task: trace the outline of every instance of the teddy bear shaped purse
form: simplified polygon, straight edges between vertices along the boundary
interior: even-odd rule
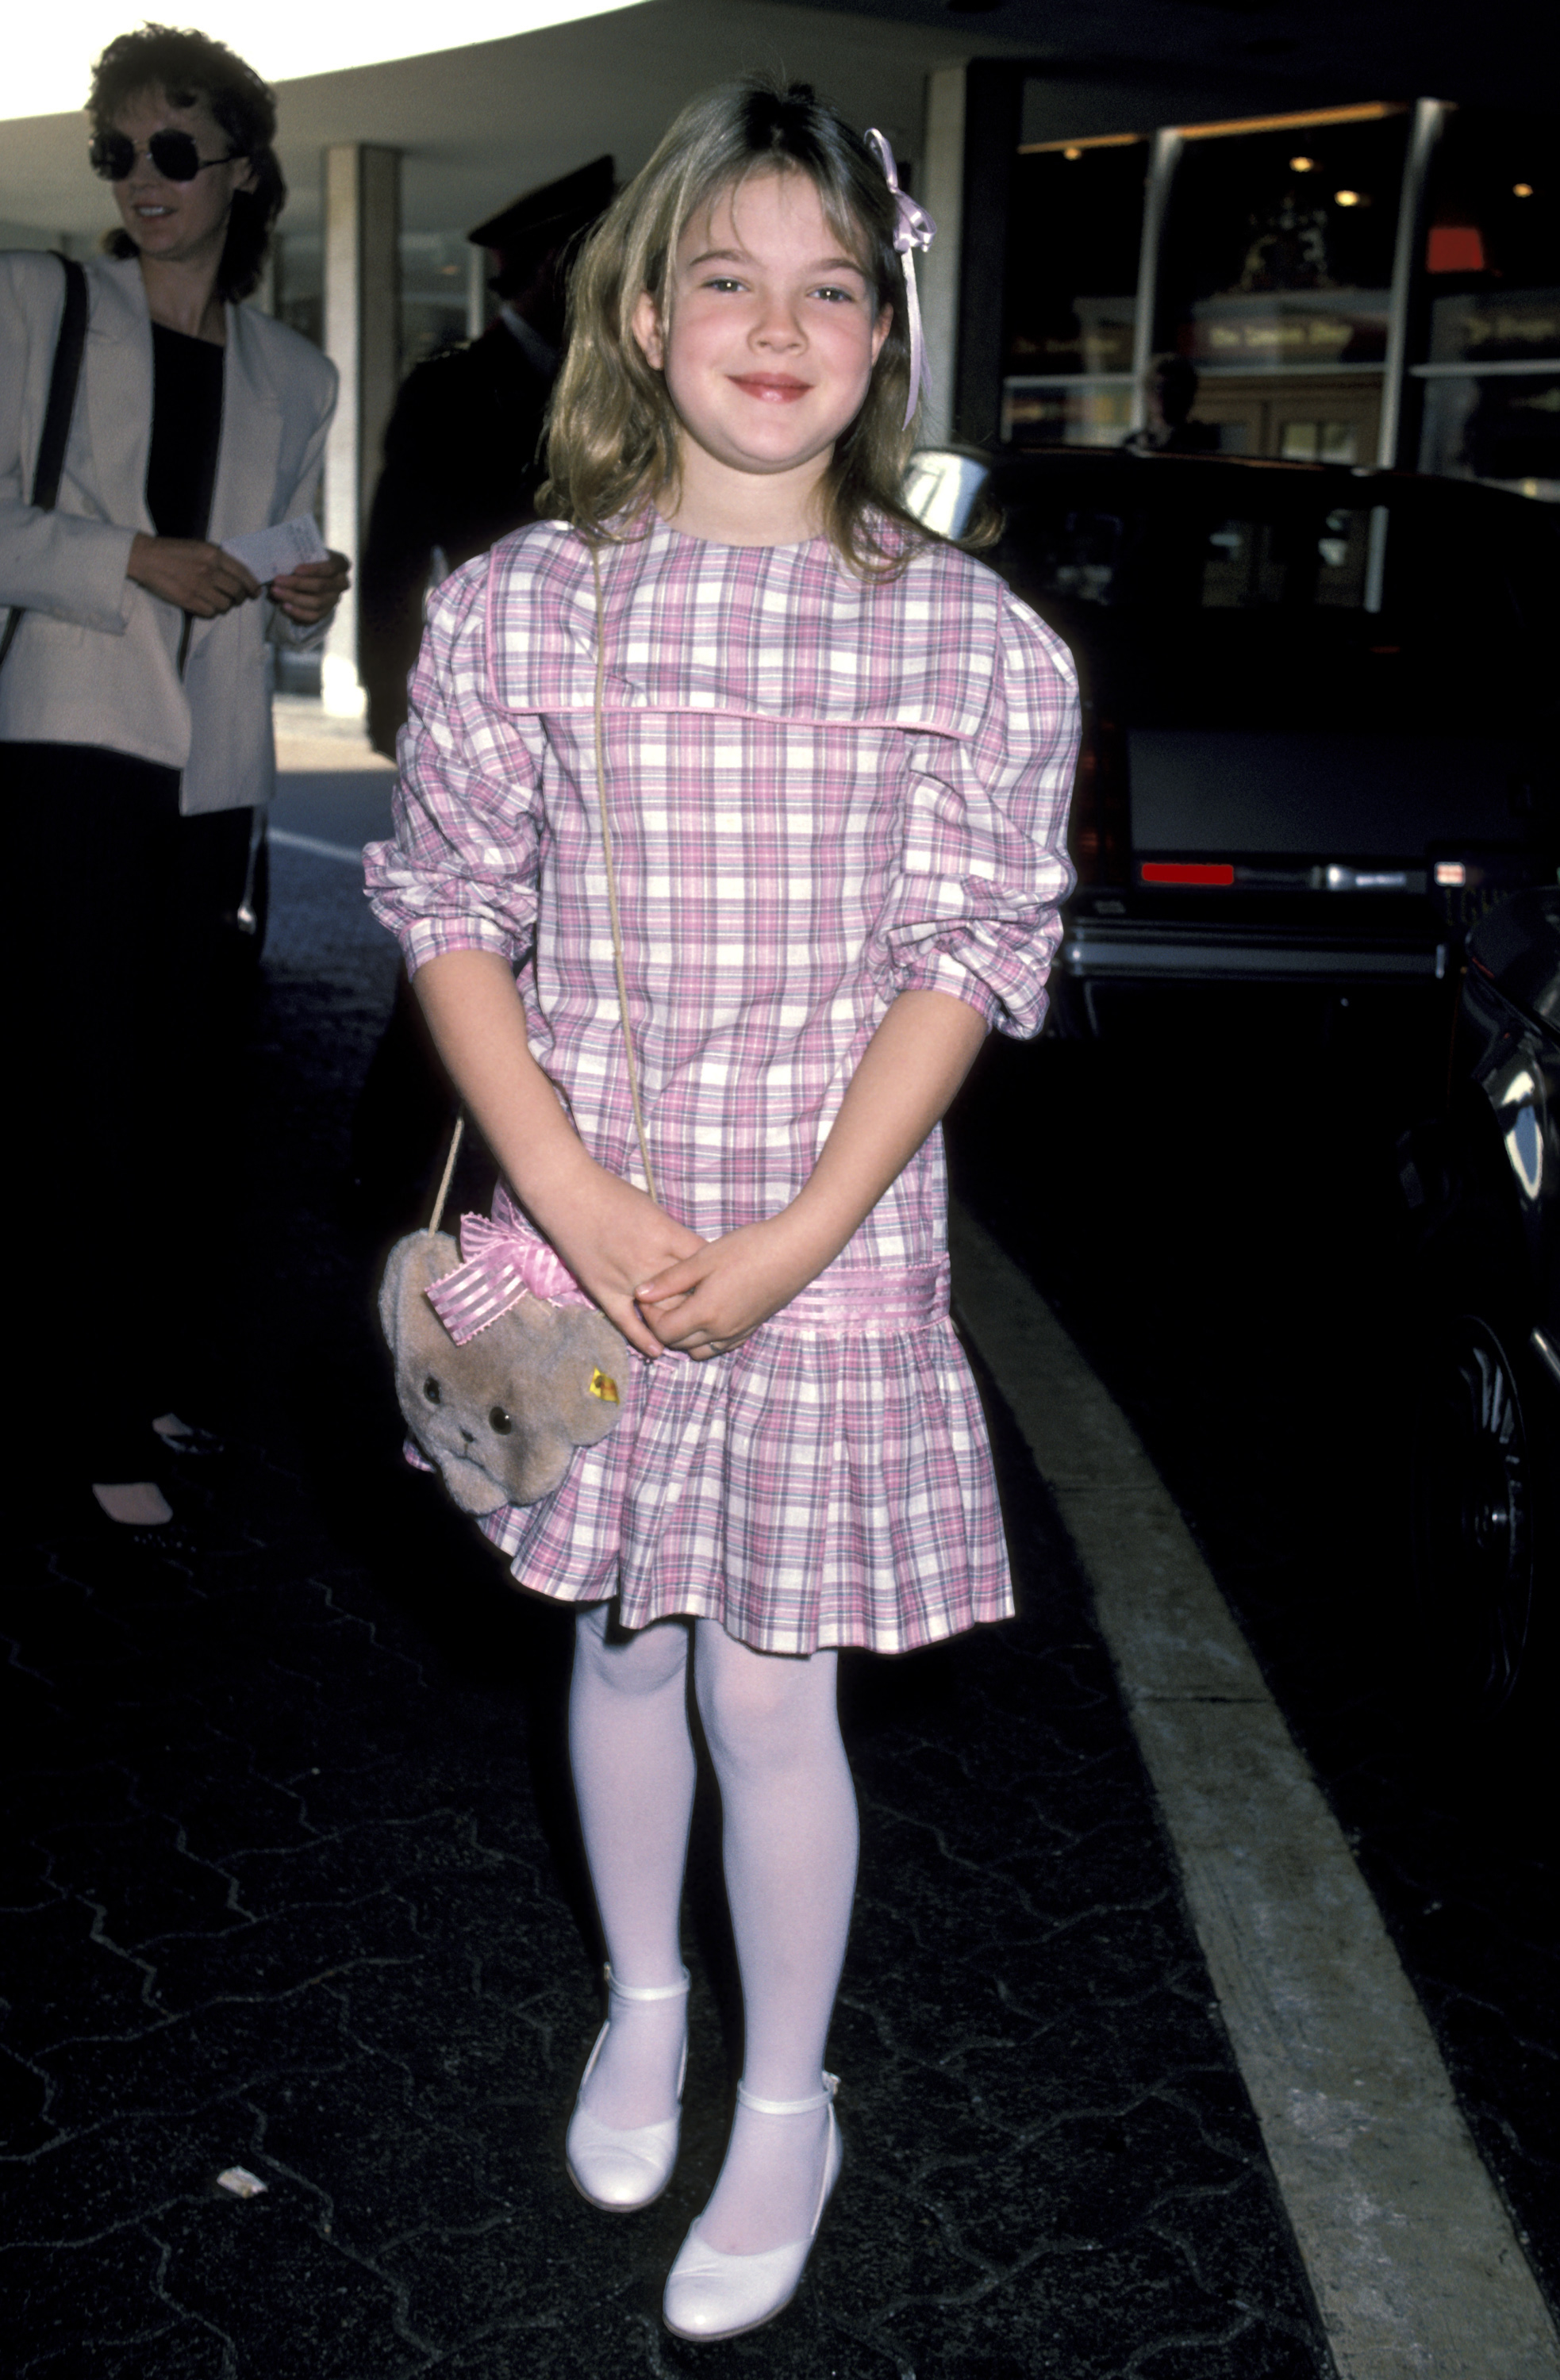
[[[502,1187],[492,1218],[463,1216],[458,1242],[439,1228],[465,1125],[457,1119],[428,1229],[403,1236],[391,1252],[380,1292],[379,1318],[393,1356],[398,1404],[410,1435],[457,1505],[473,1515],[538,1501],[560,1486],[578,1450],[602,1441],[622,1415],[620,1381],[632,1351]],[[650,1196],[657,1196],[644,1126],[628,1007],[614,854],[607,813],[603,724],[605,634],[599,552],[591,546],[597,627],[594,721],[600,826],[628,1087],[641,1161]]]
[[[618,1421],[627,1342],[579,1289],[558,1257],[501,1191],[494,1217],[463,1216],[459,1242],[438,1228],[445,1193],[442,1189],[431,1228],[406,1235],[391,1251],[379,1298],[380,1320],[394,1359],[397,1402],[410,1434],[458,1507],[475,1515],[537,1501],[561,1485],[577,1449],[599,1443]],[[462,1128],[458,1123],[445,1173],[447,1184]]]

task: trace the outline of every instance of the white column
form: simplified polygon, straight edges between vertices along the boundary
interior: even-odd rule
[[[1145,194],[1137,292],[1133,360],[1132,430],[1143,429],[1147,420],[1147,385],[1154,354],[1160,258],[1169,199],[1185,140],[1181,132],[1175,128],[1162,128],[1153,134]]]
[[[931,387],[919,432],[921,444],[932,446],[947,439],[954,418],[957,347],[965,151],[966,68],[960,65],[935,69],[927,79],[920,197],[938,231],[929,253],[916,259]]]
[[[1420,98],[1415,103],[1400,194],[1386,350],[1383,378],[1377,467],[1390,469],[1398,464],[1410,311],[1416,267],[1424,236],[1425,192],[1431,162],[1450,110],[1446,103]],[[1379,600],[1372,605],[1368,596],[1366,609],[1380,609]],[[1385,530],[1384,512],[1374,516]]]
[[[327,543],[358,563],[382,457],[383,438],[399,381],[399,152],[389,148],[346,142],[327,148],[323,155],[324,347],[340,372],[340,395],[327,445],[324,478],[324,531]],[[361,715],[366,704],[358,671],[358,615],[355,591],[339,605],[329,632],[322,668],[324,708],[339,715]]]
[[[486,286],[491,259],[489,251],[479,245],[469,247],[467,285],[467,335],[471,341],[481,337],[487,327],[489,293]]]

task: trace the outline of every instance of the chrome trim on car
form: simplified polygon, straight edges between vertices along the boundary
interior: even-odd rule
[[[1170,933],[1128,926],[1072,928],[1064,937],[1060,961],[1070,977],[1182,980],[1196,977],[1347,981],[1384,978],[1438,980],[1444,973],[1445,948],[1320,943],[1246,937],[1228,939]]]

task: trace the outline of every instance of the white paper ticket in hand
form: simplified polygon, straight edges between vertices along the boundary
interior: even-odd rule
[[[222,550],[238,559],[262,586],[305,565],[328,559],[328,551],[312,515],[303,515],[274,527],[249,532],[223,540]]]

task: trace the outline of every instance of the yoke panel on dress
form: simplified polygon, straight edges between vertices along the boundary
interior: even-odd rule
[[[846,572],[824,540],[788,548],[723,548],[675,536],[601,550],[607,653],[604,702],[607,710],[721,713],[787,724],[902,730],[966,741],[975,737],[991,701],[1003,629],[1003,585],[993,573],[949,547],[927,548],[896,581],[866,583]],[[595,595],[588,549],[570,528],[542,522],[499,542],[491,557],[485,600],[492,700],[504,710],[546,715],[594,710],[597,636]]]

